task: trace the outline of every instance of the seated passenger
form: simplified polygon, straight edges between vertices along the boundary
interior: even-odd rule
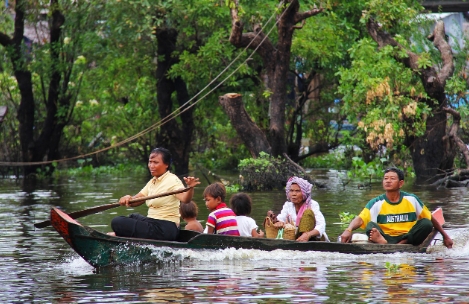
[[[251,197],[245,193],[238,193],[231,196],[230,200],[230,204],[231,208],[235,213],[239,231],[241,236],[264,238],[264,233],[261,229],[259,232],[257,231],[258,227],[254,219],[248,216],[251,213],[252,203]]]
[[[194,193],[194,187],[200,184],[199,178],[190,177],[183,177],[187,186],[192,188],[185,192],[168,196],[151,199],[146,201],[148,208],[148,215],[144,216],[137,213],[134,213],[129,216],[119,216],[112,219],[111,226],[114,232],[108,234],[113,234],[117,236],[124,237],[145,238],[150,239],[172,241],[176,240],[178,236],[180,220],[179,209],[180,204],[186,204],[191,201]],[[164,148],[155,148],[150,153],[148,163],[148,169],[153,177],[138,194],[133,196],[127,195],[120,198],[119,202],[121,206],[132,207],[136,207],[146,203],[144,201],[130,203],[132,199],[155,195],[165,192],[175,191],[184,188],[182,181],[174,174],[169,171],[171,164],[171,155],[170,151]]]
[[[341,235],[341,242],[345,243],[351,241],[352,231],[360,227],[365,229],[370,242],[380,244],[405,244],[420,245],[432,231],[433,227],[440,232],[443,237],[444,245],[448,248],[452,248],[453,241],[444,230],[439,222],[433,217],[427,208],[416,195],[407,193],[400,190],[404,183],[404,172],[396,167],[392,167],[385,170],[385,172],[382,183],[385,193],[369,201],[365,207],[357,217],[350,223],[348,227]]]
[[[285,202],[281,211],[277,216],[278,222],[274,223],[274,227],[282,228],[289,218],[293,221],[298,229],[296,237],[296,240],[300,242],[315,241],[325,241],[330,242],[325,231],[326,226],[325,219],[320,210],[319,203],[311,199],[312,184],[306,180],[299,177],[294,176],[287,181],[286,190],[287,201]]]
[[[219,234],[235,236],[240,236],[235,214],[230,208],[228,208],[224,201],[226,196],[226,189],[222,183],[213,183],[206,187],[203,194],[206,206],[211,212],[208,216],[205,232],[209,234]]]
[[[195,231],[200,232],[202,233],[204,229],[200,222],[197,219],[198,212],[198,208],[194,201],[190,201],[190,202],[185,204],[183,203],[180,204],[180,211],[181,217],[186,223],[185,230],[191,230]]]

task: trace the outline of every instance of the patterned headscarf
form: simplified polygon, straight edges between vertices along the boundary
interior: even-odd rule
[[[304,179],[299,177],[293,176],[287,181],[286,188],[286,195],[288,200],[290,201],[290,193],[291,185],[293,184],[297,184],[300,188],[302,192],[303,199],[305,199],[308,205],[311,200],[311,193],[312,187],[313,185],[311,183]]]
[[[288,201],[291,201],[290,194],[291,185],[293,184],[297,184],[299,186],[302,193],[303,198],[305,202],[300,209],[297,216],[296,222],[296,226],[298,226],[304,212],[311,204],[311,196],[312,184],[306,180],[302,178],[294,176],[287,181],[286,188],[286,194]]]

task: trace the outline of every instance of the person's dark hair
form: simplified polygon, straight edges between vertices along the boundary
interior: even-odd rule
[[[168,165],[168,170],[171,165],[172,161],[172,156],[169,150],[164,148],[156,147],[158,148],[153,149],[150,154],[157,154],[161,155],[162,160],[164,164]]]
[[[237,216],[245,216],[251,214],[252,202],[251,198],[248,194],[244,193],[238,193],[233,195],[232,195],[230,199],[230,204],[231,208]]]
[[[384,174],[385,172],[385,174],[389,172],[394,172],[398,175],[399,181],[402,180],[404,180],[404,172],[401,170],[395,167],[392,167],[385,169]]]
[[[214,198],[220,197],[223,202],[225,201],[226,194],[226,190],[224,185],[222,183],[218,182],[211,184],[205,188],[205,189],[203,193],[204,198],[207,195],[211,196]]]
[[[198,208],[194,201],[190,201],[189,203],[180,203],[180,212],[181,216],[183,219],[190,218],[196,218],[198,214]]]

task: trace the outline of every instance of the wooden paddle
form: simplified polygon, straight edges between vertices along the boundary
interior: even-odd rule
[[[120,203],[114,203],[112,204],[108,204],[94,207],[79,211],[74,212],[67,214],[74,219],[82,217],[93,214],[110,209],[121,206]],[[185,192],[193,188],[194,187],[189,187],[174,191],[161,193],[159,194],[131,199],[129,202],[131,203],[143,201],[156,198],[172,195]],[[33,225],[37,228],[43,228],[51,225],[50,219],[42,222],[36,223]]]

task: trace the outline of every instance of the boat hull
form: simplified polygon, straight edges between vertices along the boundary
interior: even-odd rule
[[[193,231],[181,230],[180,235],[177,241],[165,241],[145,239],[117,237],[101,233],[89,227],[82,225],[62,211],[56,208],[51,208],[51,224],[74,250],[86,261],[94,267],[100,267],[123,264],[139,263],[155,259],[152,255],[152,247],[171,248],[179,248],[199,250],[217,250],[229,248],[242,249],[254,249],[267,251],[280,250],[309,251],[332,252],[355,254],[392,253],[400,252],[417,253],[425,253],[427,248],[434,237],[433,233],[422,246],[363,243],[314,242],[298,242],[289,240],[245,237],[202,234]]]

